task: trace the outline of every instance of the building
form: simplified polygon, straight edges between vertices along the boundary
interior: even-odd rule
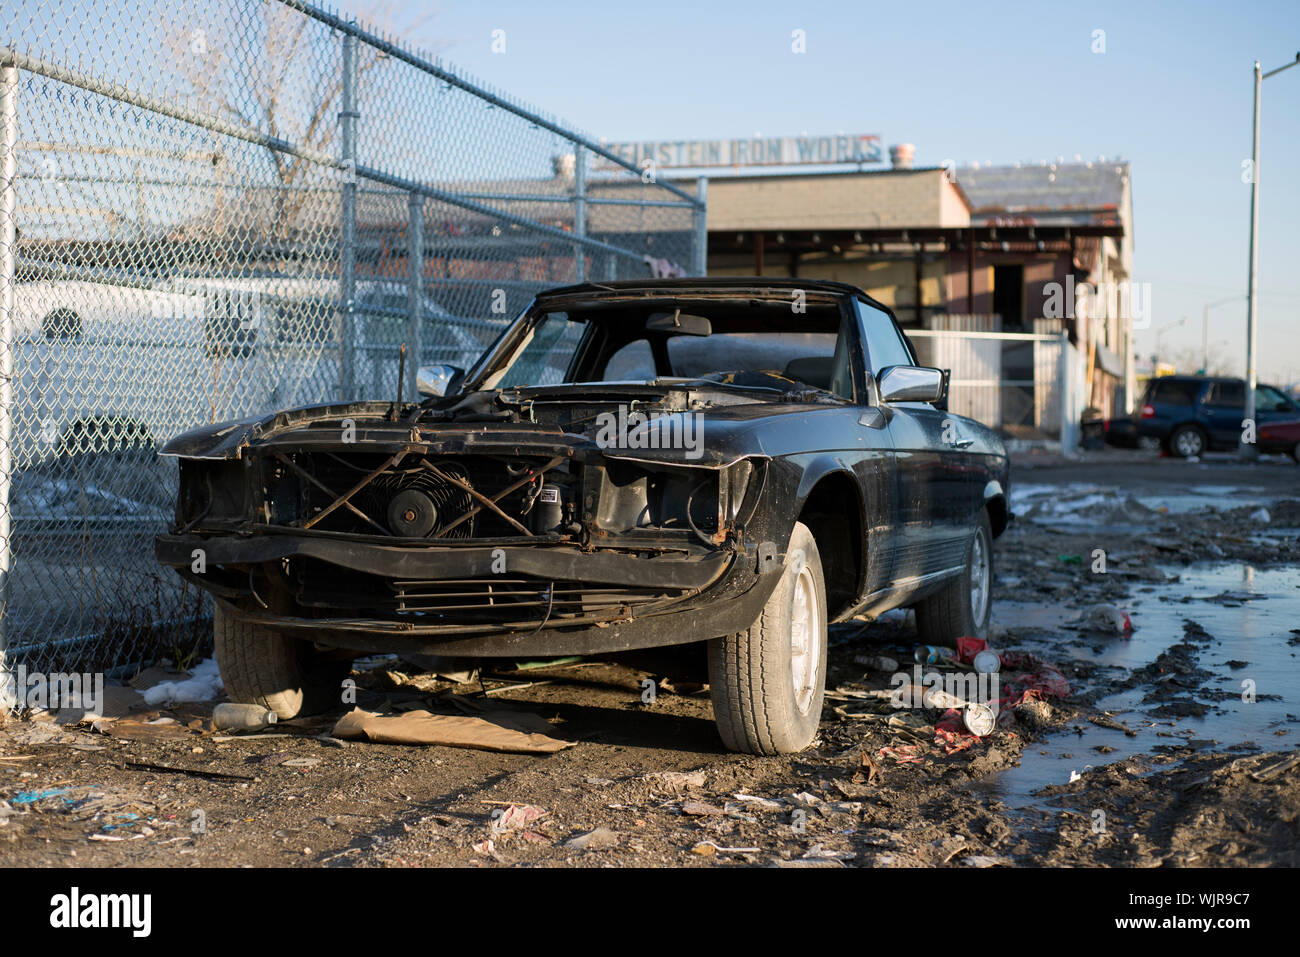
[[[896,150],[893,169],[713,177],[708,184],[708,273],[835,279],[856,284],[893,309],[922,354],[939,364],[937,332],[961,333],[972,365],[997,373],[963,381],[973,394],[982,385],[987,395],[967,409],[983,419],[995,419],[1008,434],[1030,437],[1059,429],[1058,404],[1047,395],[1046,337],[1063,334],[1083,361],[1078,404],[1108,415],[1128,408],[1133,398],[1132,325],[1134,311],[1149,310],[1149,299],[1130,293],[1133,249],[1130,172],[1126,163],[1080,163],[958,169],[910,167],[907,150]],[[999,335],[996,346],[979,337]]]

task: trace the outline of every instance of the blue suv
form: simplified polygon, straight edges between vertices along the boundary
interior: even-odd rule
[[[1167,453],[1186,458],[1197,456],[1208,450],[1235,450],[1241,440],[1245,401],[1245,384],[1243,379],[1176,375],[1153,379],[1147,384],[1135,422],[1137,436],[1156,438]],[[1255,391],[1256,427],[1282,421],[1300,419],[1300,406],[1280,390],[1268,385],[1257,384]]]

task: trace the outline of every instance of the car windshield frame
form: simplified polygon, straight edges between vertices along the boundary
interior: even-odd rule
[[[534,301],[499,334],[467,372],[457,389],[457,394],[500,388],[497,384],[519,358],[519,353],[526,347],[532,332],[549,314],[564,313],[568,320],[585,322],[587,328],[573,349],[565,375],[565,384],[584,384],[569,381],[576,363],[581,363],[602,320],[583,316],[584,309],[575,313],[562,305],[538,299]],[[839,321],[838,329],[849,338],[849,361],[853,392],[853,398],[837,397],[856,405],[869,404],[872,393],[869,383],[863,379],[865,348],[856,318],[853,298],[835,295],[831,298]],[[875,306],[894,319],[892,312],[882,305],[871,302]],[[528,386],[512,386],[508,388],[547,388],[541,385]],[[756,298],[738,293],[737,298],[749,300]],[[685,303],[683,310],[697,307]],[[692,296],[682,296],[683,300],[694,300]],[[788,300],[772,300],[784,304]]]

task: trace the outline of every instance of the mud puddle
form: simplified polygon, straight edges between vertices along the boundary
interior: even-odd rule
[[[1066,729],[1027,746],[1018,765],[972,783],[971,791],[1016,809],[1043,808],[1047,802],[1035,794],[1049,785],[1063,785],[1105,766],[1142,754],[1203,749],[1257,751],[1291,747],[1300,731],[1300,573],[1295,567],[1257,568],[1247,563],[1208,563],[1188,566],[1158,566],[1172,583],[1141,590],[1123,604],[1136,629],[1126,636],[1092,634],[1070,630],[1078,611],[1060,605],[1001,601],[996,608],[997,624],[1014,632],[1023,644],[1058,660],[1073,659],[1089,677],[1076,681],[1078,691],[1091,700],[1095,712],[1072,721]],[[1125,726],[1100,726],[1088,717]]]

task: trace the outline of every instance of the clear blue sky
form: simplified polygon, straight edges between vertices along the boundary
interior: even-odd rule
[[[984,3],[656,2],[491,2],[398,0],[393,24],[418,23],[405,36],[455,65],[598,137],[614,140],[700,138],[809,133],[880,132],[885,143],[915,142],[918,165],[936,165],[947,159],[996,163],[1119,156],[1133,163],[1136,281],[1152,283],[1155,327],[1188,319],[1162,336],[1163,351],[1200,346],[1202,305],[1238,294],[1243,300],[1211,310],[1210,337],[1213,352],[1244,368],[1249,187],[1240,178],[1250,150],[1251,66],[1257,58],[1266,70],[1291,62],[1300,48],[1300,0],[1248,3]],[[1299,66],[1263,82],[1259,374],[1268,381],[1300,378],[1300,70]],[[791,53],[791,31],[806,31],[807,54]],[[506,54],[492,53],[492,30],[505,30]],[[1105,30],[1106,53],[1092,53],[1093,30]],[[345,0],[344,9],[365,16],[369,0]],[[1139,333],[1139,351],[1150,353],[1155,334]]]

